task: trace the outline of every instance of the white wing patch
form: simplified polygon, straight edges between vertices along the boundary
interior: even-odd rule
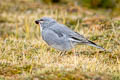
[[[79,42],[81,42],[72,38],[69,38],[67,39],[73,42],[77,42],[75,43]]]

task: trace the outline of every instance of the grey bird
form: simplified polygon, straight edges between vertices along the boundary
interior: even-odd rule
[[[58,50],[63,51],[67,51],[73,48],[77,45],[82,44],[89,45],[100,49],[104,51],[105,49],[100,46],[99,46],[93,42],[87,39],[78,33],[72,30],[66,26],[57,22],[57,21],[51,18],[47,17],[44,17],[40,19],[35,21],[35,23],[40,25],[41,32],[43,40],[50,46]]]

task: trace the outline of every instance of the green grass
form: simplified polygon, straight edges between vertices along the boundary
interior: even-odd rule
[[[100,13],[100,11],[89,10],[81,7],[72,6],[68,8],[67,5],[60,6],[56,5],[50,6],[36,2],[27,1],[19,1],[13,0],[12,2],[8,0],[4,0],[6,1],[0,1],[0,80],[54,80],[108,80],[120,80],[120,25],[120,20],[117,18],[113,17],[111,20],[109,16],[106,15],[109,13],[103,13],[105,12]],[[78,46],[64,55],[63,56],[59,56],[60,52],[48,46],[42,39],[40,33],[40,28],[33,22],[37,19],[41,18],[43,16],[50,16],[54,18],[59,22],[64,24],[68,26],[72,29],[80,33],[80,34],[84,34],[84,36],[102,46],[107,50],[113,51],[111,52],[103,52],[98,49],[89,46],[83,45]]]

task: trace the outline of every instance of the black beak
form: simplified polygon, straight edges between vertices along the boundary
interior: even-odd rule
[[[38,24],[39,24],[39,20],[36,20],[35,23]]]

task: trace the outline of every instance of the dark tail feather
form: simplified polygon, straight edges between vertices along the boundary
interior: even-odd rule
[[[91,40],[90,42],[89,40],[88,45],[101,49],[104,51],[106,50],[102,47],[100,46],[99,46],[93,42]]]

